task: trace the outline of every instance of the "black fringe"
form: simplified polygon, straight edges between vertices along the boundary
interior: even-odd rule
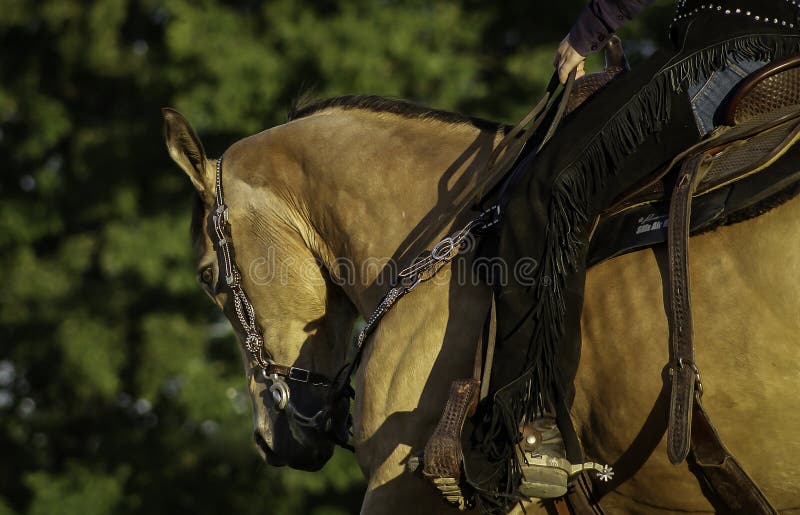
[[[698,51],[672,65],[665,72],[669,75],[672,88],[675,92],[685,90],[689,85],[694,84],[707,77],[713,72],[726,66],[731,56],[737,60],[749,60],[770,61],[797,53],[800,46],[798,42],[798,36],[789,36],[785,35],[777,36],[773,34],[750,35],[730,40],[718,45]]]
[[[521,478],[521,471],[514,452],[522,420],[532,420],[537,414],[551,410],[556,398],[554,387],[557,380],[556,353],[565,322],[564,288],[568,275],[584,267],[584,251],[591,201],[616,172],[617,166],[651,135],[659,131],[670,118],[672,93],[686,90],[692,84],[726,66],[730,55],[736,58],[770,61],[800,52],[800,37],[772,34],[739,37],[699,51],[670,64],[659,72],[596,136],[579,159],[560,173],[555,182],[549,209],[549,224],[546,230],[546,247],[536,284],[535,296],[538,300],[530,314],[534,323],[527,358],[529,367],[523,375],[496,393],[489,411],[484,417],[478,450],[491,460],[506,464],[507,477],[498,485],[490,486],[473,483],[478,505],[485,514],[505,513],[521,499],[515,492]]]

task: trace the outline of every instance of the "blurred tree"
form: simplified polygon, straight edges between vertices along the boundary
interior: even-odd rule
[[[209,513],[335,514],[356,512],[364,486],[352,457],[339,452],[321,473],[311,474],[261,466],[250,442],[250,421],[239,352],[226,323],[195,286],[188,233],[191,186],[167,158],[160,133],[160,106],[176,106],[198,128],[210,154],[217,155],[237,138],[283,121],[293,98],[309,88],[318,96],[352,93],[385,94],[513,122],[527,109],[551,74],[552,52],[582,5],[582,0],[547,3],[518,0],[490,3],[467,0],[319,0],[314,2],[231,0],[97,0],[89,3],[76,0],[0,1],[0,154],[4,159],[0,181],[0,265],[5,272],[0,295],[0,514]],[[670,4],[664,0],[629,31],[642,41],[663,28]],[[647,43],[634,48],[646,54]]]

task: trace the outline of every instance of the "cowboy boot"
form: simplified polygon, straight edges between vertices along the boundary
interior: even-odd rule
[[[522,439],[516,446],[517,458],[521,468],[522,476],[519,493],[526,497],[544,499],[563,497],[567,493],[570,477],[586,469],[595,469],[601,481],[608,481],[614,476],[611,467],[591,462],[574,465],[566,459],[564,442],[554,416],[545,414],[522,426]]]

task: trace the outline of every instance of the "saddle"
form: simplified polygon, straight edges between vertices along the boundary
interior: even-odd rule
[[[778,514],[761,491],[725,447],[701,403],[702,387],[694,355],[688,275],[688,239],[691,234],[754,217],[800,193],[800,132],[800,55],[766,66],[742,81],[719,110],[724,124],[704,140],[685,151],[622,196],[598,216],[591,227],[589,266],[628,252],[667,243],[670,260],[669,288],[672,391],[668,432],[668,455],[673,464],[681,463],[690,452],[700,483],[714,491],[733,513]],[[441,419],[424,452],[422,472],[450,504],[463,510],[470,506],[463,479],[462,429],[487,389],[494,345],[493,310],[492,304],[483,336],[478,343],[473,377],[454,381]],[[605,72],[589,75],[575,85],[567,108],[568,112],[628,68],[618,38],[610,44]],[[584,475],[565,501],[556,504],[557,512],[564,513],[567,505],[574,513],[597,513],[598,507],[588,500],[591,482]],[[594,462],[556,470],[569,476],[586,469],[610,472]]]
[[[693,194],[691,233],[695,234],[756,216],[793,192],[792,187],[800,177],[793,164],[800,154],[800,150],[787,147],[788,153],[770,161],[768,173],[761,173],[765,167],[749,169],[748,160],[754,160],[763,152],[782,147],[785,138],[792,139],[790,123],[780,129],[773,129],[753,137],[737,141],[721,155],[713,171],[706,176]],[[674,161],[631,189],[600,214],[592,227],[588,257],[589,266],[626,253],[666,242],[670,196],[678,171]],[[800,55],[765,66],[741,82],[731,93],[719,111],[723,125],[706,140],[677,157],[685,159],[687,154],[699,151],[726,134],[736,136],[736,130],[746,133],[770,120],[778,120],[783,116],[790,117],[800,104]],[[727,145],[722,139],[718,145]],[[722,150],[711,147],[708,151]]]

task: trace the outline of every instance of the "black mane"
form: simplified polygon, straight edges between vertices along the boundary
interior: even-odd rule
[[[457,113],[431,108],[405,100],[389,98],[372,95],[348,95],[319,100],[308,103],[302,102],[292,107],[288,115],[290,121],[309,116],[315,113],[331,108],[366,110],[379,113],[389,113],[412,119],[429,119],[454,124],[466,124],[471,125],[481,130],[494,131],[502,130],[506,131],[510,128],[503,124],[479,118],[471,117]]]
[[[389,113],[412,119],[434,120],[452,124],[466,124],[485,131],[499,131],[508,132],[511,127],[504,124],[458,113],[430,108],[407,100],[389,98],[372,95],[348,95],[313,101],[301,100],[291,107],[288,117],[290,121],[306,117],[329,108],[352,109],[357,109],[380,113]],[[194,198],[190,230],[192,242],[197,242],[201,238],[204,224],[205,208],[202,197],[197,193]]]

